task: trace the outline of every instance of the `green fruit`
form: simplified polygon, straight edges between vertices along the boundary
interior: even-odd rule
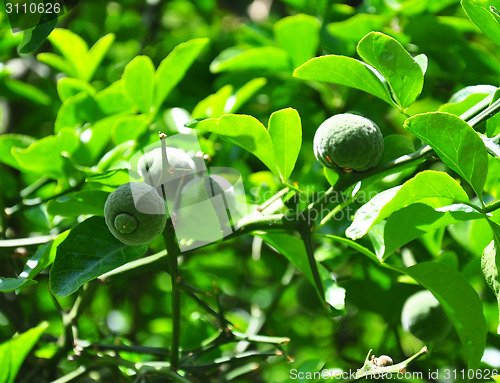
[[[156,238],[164,230],[167,218],[166,215],[165,203],[154,188],[144,183],[128,183],[120,186],[108,196],[105,204],[104,211],[105,221],[111,233],[119,240],[123,243],[130,246],[135,246],[145,244]]]
[[[314,139],[314,153],[319,162],[324,166],[330,168],[341,167],[345,172],[356,171],[364,171],[377,165],[381,158],[384,150],[383,136],[377,125],[372,121],[361,116],[346,113],[333,116],[323,122],[317,130]]]
[[[171,147],[166,147],[167,159],[166,167],[163,169],[162,148],[158,147],[142,156],[138,164],[138,172],[145,182],[153,187],[158,188],[163,184],[167,194],[167,198],[173,198],[176,194],[180,184],[185,184],[194,177],[196,169],[196,165],[192,158],[182,149]]]
[[[451,324],[442,307],[439,302],[430,291],[424,290],[416,293],[408,298],[403,306],[401,320],[403,329],[423,341],[427,342],[439,340],[445,337],[451,329]]]

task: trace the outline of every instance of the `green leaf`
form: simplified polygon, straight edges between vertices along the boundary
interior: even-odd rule
[[[420,67],[422,71],[422,75],[423,73],[424,77],[427,70],[428,64],[428,59],[426,55],[424,54],[420,54],[412,58],[417,62],[417,63]]]
[[[274,26],[274,34],[277,42],[290,56],[294,68],[299,66],[316,55],[319,44],[319,40],[320,22],[315,17],[303,14],[286,17],[278,21]]]
[[[5,87],[12,92],[17,95],[23,98],[28,99],[38,104],[46,106],[50,105],[51,101],[51,97],[42,90],[26,82],[25,82],[10,78],[9,78],[4,81]]]
[[[497,242],[495,243],[500,244],[500,225],[490,219],[486,219],[493,233],[493,239]],[[496,267],[499,271],[500,269],[500,253],[499,255],[495,257],[495,261]]]
[[[82,80],[69,77],[63,77],[58,81],[57,86],[57,90],[60,98],[63,103],[68,99],[74,96],[83,91],[86,91],[88,94],[93,95],[95,94],[95,90],[89,83]]]
[[[48,19],[44,16],[47,14],[42,14],[39,22],[34,28],[30,29],[24,31],[22,44],[19,47],[19,53],[24,54],[31,53],[38,49],[54,29],[57,25],[58,19],[59,18],[55,17]]]
[[[229,113],[236,113],[243,104],[244,104],[256,93],[267,83],[267,79],[262,77],[258,78],[255,78],[251,80],[243,86],[229,99],[230,109],[224,112]]]
[[[473,107],[489,95],[485,93],[473,93],[464,99],[458,102],[451,103],[446,103],[439,107],[438,111],[441,112],[453,114],[459,116],[471,109]]]
[[[326,29],[328,33],[336,38],[345,46],[344,50],[345,54],[354,53],[357,43],[367,34],[372,31],[381,30],[381,29],[387,21],[387,16],[363,13],[359,13],[351,16],[344,20],[327,24]]]
[[[499,246],[499,242],[496,240],[492,240],[488,246],[484,250],[481,259],[481,268],[485,279],[488,285],[496,296],[500,313],[500,276],[499,269],[497,265],[497,261],[500,257]],[[500,334],[500,320],[497,329],[497,334]]]
[[[117,119],[112,126],[112,137],[114,144],[119,144],[131,140],[135,140],[146,131],[149,125],[149,119],[144,115],[131,115],[129,116],[124,116]]]
[[[378,233],[380,246],[377,251],[377,255],[381,261],[385,261],[385,259],[395,251],[411,241],[439,228],[453,224],[458,222],[484,218],[483,214],[466,205],[460,204],[453,205],[437,208],[421,203],[416,203],[394,212],[387,220],[386,223]],[[378,228],[381,223],[372,229]]]
[[[271,234],[258,234],[267,243],[288,259],[307,279],[315,287],[318,292],[308,259],[306,249],[303,240],[297,237],[286,234]],[[330,315],[335,316],[343,315],[345,307],[345,290],[337,285],[327,269],[318,262],[318,269],[325,294],[325,297],[320,296],[321,301],[327,302]]]
[[[413,144],[409,138],[400,134],[392,134],[384,137],[384,151],[379,163],[382,164],[396,159],[402,156],[407,155],[413,153],[415,149]]]
[[[200,121],[194,121],[187,124],[188,127],[219,134],[253,154],[258,158],[279,178],[279,174],[274,154],[274,149],[271,137],[268,131],[258,120],[251,116],[228,114],[216,119],[208,119]]]
[[[318,270],[323,284],[324,290],[325,295],[324,300],[328,305],[330,315],[333,316],[345,315],[345,302],[346,290],[338,285],[333,277],[329,271],[322,265],[318,263]]]
[[[52,32],[48,38],[52,44],[61,54],[66,61],[71,72],[65,72],[72,77],[76,77],[84,81],[88,81],[85,74],[87,62],[86,63],[86,58],[88,51],[88,45],[81,37],[67,29],[57,28],[52,31]]]
[[[98,40],[91,48],[88,52],[85,59],[85,65],[81,67],[82,75],[82,79],[86,81],[90,81],[93,77],[95,73],[115,39],[115,35],[111,33],[105,35]]]
[[[291,108],[287,108],[273,113],[269,120],[269,131],[274,149],[275,159],[282,182],[286,182],[290,176],[295,166],[300,150],[302,142],[302,130],[300,117],[297,111]]]
[[[322,234],[319,236],[323,236],[332,240],[335,242],[337,242],[341,243],[366,256],[372,260],[378,263],[380,261],[377,257],[377,255],[367,248],[361,245],[357,242],[351,240],[344,237],[337,236],[329,234]]]
[[[432,147],[444,163],[457,173],[470,184],[480,199],[482,195],[482,191],[486,178],[488,166],[488,157],[485,145],[474,129],[461,119],[455,115],[444,113],[436,112],[416,115],[406,120],[405,124],[405,128]]]
[[[465,221],[456,223],[447,228],[448,232],[458,245],[475,256],[480,258],[485,247],[490,243],[493,237],[487,218],[475,220]]]
[[[340,176],[339,172],[338,172],[333,169],[329,169],[331,168],[324,167],[323,170],[325,177],[330,185],[331,186],[335,186],[340,177]]]
[[[140,246],[130,247],[117,240],[108,230],[103,217],[91,217],[73,228],[66,239],[58,246],[56,258],[50,273],[50,287],[53,294],[58,297],[65,297],[77,291],[79,287],[103,274],[138,258],[146,252],[147,246]]]
[[[422,69],[419,65],[398,41],[387,35],[377,32],[371,32],[362,39],[357,46],[357,50],[359,54],[365,61],[376,69],[385,77],[392,92],[392,95],[396,102],[402,110],[406,110],[416,99],[422,91],[424,78]]]
[[[38,282],[31,280],[26,277],[10,278],[6,278],[0,277],[0,292],[6,293],[11,292],[22,289],[35,284]]]
[[[49,326],[47,322],[43,322],[37,326],[27,331],[20,335],[16,336],[0,345],[0,366],[3,366],[0,370],[0,383],[13,383],[26,357],[38,341],[42,334]]]
[[[137,143],[133,141],[127,141],[114,147],[102,156],[97,165],[97,170],[100,172],[107,170],[111,167],[116,167],[115,164],[122,164],[125,158],[129,158],[126,156],[134,152],[137,146]]]
[[[14,148],[25,149],[35,142],[35,138],[29,136],[17,134],[4,134],[0,136],[0,162],[19,170],[23,168],[19,164],[15,158],[11,153],[11,149]]]
[[[448,103],[458,103],[467,99],[470,95],[477,94],[489,95],[494,93],[498,88],[492,85],[472,85],[461,89],[454,93],[449,99]]]
[[[264,241],[283,255],[302,273],[313,286],[315,285],[313,276],[309,264],[305,247],[303,242],[300,238],[286,234],[276,234],[259,234],[259,237],[263,237]]]
[[[486,323],[483,312],[483,307],[480,299],[477,293],[462,274],[456,270],[448,266],[438,262],[423,262],[407,268],[398,268],[398,270],[408,275],[415,280],[426,289],[430,290],[443,307],[447,315],[453,323],[458,334],[466,354],[469,369],[478,369],[485,348],[487,329]]]
[[[468,17],[491,39],[496,43],[500,44],[498,37],[500,34],[500,24],[498,16],[494,10],[500,10],[500,0],[462,0],[461,3]]]
[[[209,38],[198,38],[182,43],[175,47],[172,51],[160,64],[155,76],[155,87],[154,104],[155,108],[160,108],[165,99],[171,91],[182,79],[188,70],[199,55],[209,42]]]
[[[270,47],[263,47],[244,49],[234,47],[226,49],[214,59],[210,66],[210,71],[214,73],[218,73],[226,71],[256,70],[283,71],[290,70],[289,55],[283,49],[269,46]]]
[[[54,68],[59,71],[64,73],[72,77],[77,77],[77,74],[68,62],[62,57],[56,54],[48,52],[44,52],[37,55],[37,60],[42,63],[46,64]]]
[[[34,142],[26,149],[12,148],[11,153],[19,165],[24,170],[41,174],[45,174],[49,177],[57,179],[66,175],[65,171],[69,165],[69,160],[62,155],[63,152],[73,153],[78,148],[79,144],[79,140],[72,131],[62,130],[57,136],[53,135],[45,137],[39,140]]]
[[[223,115],[226,111],[226,105],[228,105],[228,101],[233,93],[233,87],[230,85],[226,85],[221,88],[215,93],[210,95],[198,103],[193,110],[192,115],[192,119],[205,118],[217,118]]]
[[[351,87],[367,92],[385,101],[391,105],[396,106],[391,97],[389,90],[375,69],[353,58],[343,56],[331,55],[314,58],[310,60],[295,70],[293,75],[299,79],[329,82]]]
[[[107,147],[111,140],[114,124],[120,119],[120,115],[112,115],[101,119],[93,123],[85,129],[80,136],[80,140],[82,141],[84,149],[79,154],[78,160],[83,164],[88,165],[93,165],[100,157],[105,148]]]
[[[40,272],[52,264],[56,256],[57,248],[61,242],[65,240],[68,235],[70,231],[68,230],[58,235],[55,239],[41,246],[35,253],[26,263],[20,277],[25,277],[31,279],[35,278]]]
[[[95,100],[97,103],[100,110],[104,113],[108,115],[126,111],[132,111],[133,107],[132,103],[126,98],[123,88],[121,80],[115,82],[95,95]]]
[[[47,205],[47,213],[54,216],[58,215],[66,217],[76,217],[83,214],[88,215],[97,215],[104,216],[104,205],[109,194],[110,193],[99,190],[85,190],[66,195],[50,200]]]
[[[80,92],[74,96],[67,98],[60,108],[55,122],[54,130],[57,134],[61,129],[66,128],[76,129],[81,127],[87,123],[92,123],[103,117],[103,113],[93,96],[86,92]]]
[[[147,114],[149,113],[153,104],[155,81],[155,68],[150,58],[146,56],[136,56],[125,68],[122,77],[122,83],[124,92],[129,101],[139,109],[142,113]]]
[[[346,231],[346,236],[353,239],[358,239],[365,235],[373,226],[389,216],[394,212],[415,203],[423,203],[430,202],[434,207],[437,202],[442,206],[448,205],[454,201],[468,203],[469,199],[466,193],[460,185],[450,176],[444,172],[428,171],[424,171],[419,173],[413,178],[406,182],[401,186],[392,188],[378,194],[356,212],[353,222]]]
[[[35,253],[26,263],[22,272],[17,278],[0,278],[0,292],[10,292],[23,289],[37,283],[37,282],[33,280],[41,271],[53,263],[56,253],[57,246],[65,239],[69,232],[70,231],[65,231],[57,236],[57,238],[41,246]]]
[[[86,178],[84,182],[91,183],[96,183],[114,188],[115,188],[125,183],[130,182],[130,177],[128,169],[112,169],[97,175],[93,175]]]

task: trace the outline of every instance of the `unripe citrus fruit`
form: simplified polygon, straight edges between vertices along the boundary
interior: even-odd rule
[[[339,167],[344,171],[348,172],[353,171],[365,171],[377,165],[381,158],[384,150],[383,137],[381,132],[377,125],[372,121],[364,117],[347,113],[333,116],[322,123],[315,133],[314,142],[314,152],[317,159],[323,166],[331,168]]]
[[[423,290],[414,294],[407,299],[403,307],[401,318],[403,329],[421,340],[425,342],[439,340],[445,337],[451,329],[451,324],[442,307],[439,302],[429,290]]]
[[[128,183],[120,186],[107,197],[104,210],[105,221],[111,233],[119,240],[123,243],[130,246],[135,246],[145,244],[156,238],[164,229],[167,220],[164,200],[158,194],[156,189],[144,183]]]

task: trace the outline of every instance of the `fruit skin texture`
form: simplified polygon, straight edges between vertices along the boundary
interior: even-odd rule
[[[158,195],[156,189],[144,183],[127,183],[120,186],[108,196],[105,204],[104,211],[105,221],[111,233],[119,240],[123,243],[130,246],[136,246],[148,243],[162,233],[165,227],[167,218],[166,214],[165,203],[162,198]]]
[[[404,330],[411,333],[416,337],[425,342],[435,341],[443,338],[447,335],[451,328],[451,323],[445,313],[443,308],[429,290],[423,290],[414,294],[407,299],[403,307],[401,319]]]
[[[365,171],[377,165],[381,158],[384,150],[383,137],[381,132],[377,125],[372,121],[364,117],[347,113],[333,116],[322,123],[317,130],[314,137],[314,152],[317,159],[323,166],[330,168],[341,167],[345,172],[356,171]]]
[[[167,198],[174,198],[180,183],[186,184],[191,179],[195,177],[196,165],[192,158],[182,149],[171,147],[166,148],[168,164],[168,168],[162,170],[162,148],[158,147],[143,155],[139,161],[138,166],[138,172],[147,184],[157,188],[164,184],[166,189]],[[159,193],[161,196],[161,189]]]

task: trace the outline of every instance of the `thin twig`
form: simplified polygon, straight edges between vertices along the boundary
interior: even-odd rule
[[[180,283],[181,279],[179,275],[178,264],[178,257],[180,253],[180,249],[176,239],[172,219],[170,216],[163,232],[169,266],[169,272],[171,276],[172,292],[172,337],[170,359],[171,367],[174,371],[178,369],[179,365],[180,326],[181,307],[180,304]],[[160,132],[160,136],[162,151],[162,169],[169,169],[165,139],[166,135]],[[163,183],[161,187],[165,204],[166,213],[168,214],[168,207],[165,186]]]

